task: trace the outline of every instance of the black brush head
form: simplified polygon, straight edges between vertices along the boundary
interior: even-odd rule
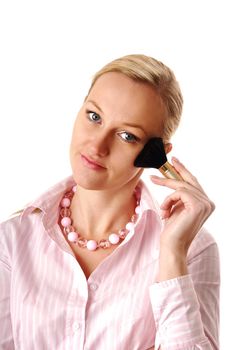
[[[138,167],[149,168],[155,168],[159,169],[161,166],[167,162],[167,159],[163,143],[162,138],[152,138],[147,142],[142,150],[137,157],[134,162],[134,166]]]

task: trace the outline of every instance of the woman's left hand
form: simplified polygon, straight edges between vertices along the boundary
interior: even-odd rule
[[[151,180],[156,184],[176,190],[173,193],[166,197],[161,206],[161,216],[164,221],[164,225],[160,240],[160,248],[178,254],[182,254],[186,257],[189,246],[203,224],[215,209],[214,203],[210,200],[197,180],[185,167],[183,164],[173,157],[172,162],[174,167],[184,180],[182,181],[151,176]]]

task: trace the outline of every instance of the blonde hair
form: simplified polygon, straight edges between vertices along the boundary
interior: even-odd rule
[[[99,77],[104,74],[110,72],[118,72],[122,73],[136,81],[148,83],[155,88],[157,92],[160,96],[165,106],[168,115],[164,119],[163,132],[162,136],[164,143],[167,143],[178,127],[181,117],[183,104],[183,97],[178,83],[172,70],[161,62],[151,57],[140,54],[133,54],[131,55],[124,56],[110,62],[97,72],[94,76],[88,94],[89,94],[93,86]]]

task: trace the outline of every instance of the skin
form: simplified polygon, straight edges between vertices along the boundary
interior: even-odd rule
[[[162,119],[165,113],[161,99],[150,85],[136,82],[122,74],[113,72],[104,74],[99,78],[86,98],[83,105],[78,113],[74,126],[70,148],[70,159],[73,175],[77,185],[77,192],[73,198],[71,207],[73,215],[73,224],[86,238],[98,240],[108,236],[111,231],[115,232],[124,227],[134,212],[135,202],[133,192],[144,169],[134,167],[135,159],[149,138],[155,136],[160,136],[162,131]],[[81,154],[103,165],[106,169],[94,170],[86,167],[82,161]],[[127,126],[126,123],[140,125],[141,128]],[[82,216],[82,222],[78,219]]]
[[[135,159],[149,138],[162,136],[163,120],[166,116],[164,105],[157,93],[149,84],[136,82],[121,73],[111,72],[103,75],[97,80],[78,113],[74,126],[70,148],[70,159],[73,175],[78,187],[71,204],[73,225],[87,238],[98,240],[108,236],[111,231],[116,232],[126,224],[134,211],[135,203],[133,192],[144,169],[136,168],[133,164]],[[214,209],[214,205],[207,196],[195,177],[177,160],[173,158],[173,165],[185,181],[173,180],[152,176],[151,180],[156,185],[169,187],[175,191],[163,201],[161,208],[161,215],[164,222],[164,228],[161,235],[160,248],[159,274],[158,281],[164,280],[187,274],[186,258],[189,246],[202,225]],[[104,168],[92,169],[86,165],[81,154],[101,164]],[[171,150],[172,146],[169,142],[165,146],[166,154]],[[138,124],[141,128],[126,125],[126,123],[133,124]],[[78,219],[82,217],[82,222]]]
[[[155,184],[167,187],[176,190],[165,199],[161,205],[161,216],[164,221],[164,228],[161,236],[160,247],[159,272],[158,281],[161,281],[177,277],[188,273],[186,261],[188,250],[194,238],[207,219],[215,209],[214,203],[210,200],[197,180],[181,162],[176,157],[172,158],[173,165],[185,181],[181,181],[161,178],[153,175],[151,179]]]

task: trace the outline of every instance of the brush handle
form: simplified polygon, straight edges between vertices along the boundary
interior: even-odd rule
[[[167,161],[167,162],[158,169],[166,178],[174,179],[178,180],[182,180],[183,182],[183,179],[179,173],[178,175],[178,173],[172,165]]]

